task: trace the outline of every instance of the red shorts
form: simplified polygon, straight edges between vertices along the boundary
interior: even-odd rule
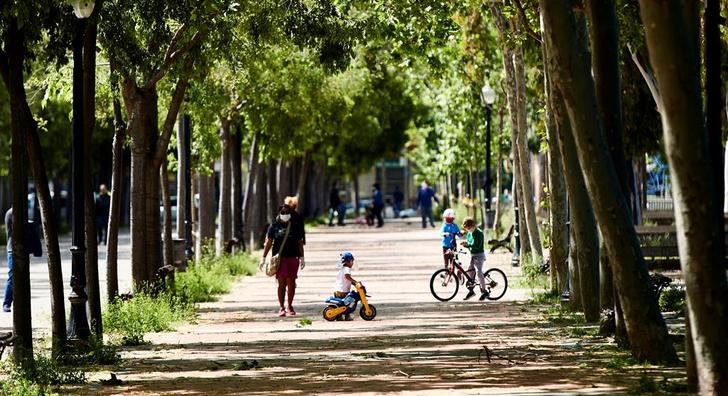
[[[285,278],[291,278],[296,279],[299,268],[299,257],[281,257],[279,267],[276,274],[276,279]]]

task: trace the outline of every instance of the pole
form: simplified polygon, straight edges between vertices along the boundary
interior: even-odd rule
[[[191,194],[192,185],[191,180],[191,142],[190,119],[189,114],[183,115],[182,126],[184,145],[185,180],[184,197],[183,197],[185,204],[185,253],[188,260],[191,260],[194,256],[192,233],[192,206],[194,203]]]
[[[491,209],[492,194],[491,189],[492,182],[491,175],[491,105],[485,105],[486,117],[486,167],[485,182],[483,187],[485,191],[485,216],[484,223],[487,228],[492,228],[494,222],[493,213]]]
[[[72,126],[73,130],[72,145],[72,206],[73,210],[72,223],[72,246],[70,250],[72,257],[72,272],[70,284],[72,290],[69,299],[71,306],[68,328],[68,339],[71,344],[85,344],[89,341],[90,330],[86,312],[86,303],[88,298],[86,293],[85,258],[86,251],[84,229],[84,184],[83,171],[85,166],[84,161],[84,139],[83,94],[83,39],[87,23],[86,19],[78,19],[73,44],[73,115]]]

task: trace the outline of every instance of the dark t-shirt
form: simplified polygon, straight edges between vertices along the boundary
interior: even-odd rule
[[[279,253],[281,246],[283,242],[288,224],[291,224],[290,231],[282,251],[280,255],[287,258],[300,256],[299,241],[303,240],[299,229],[294,222],[284,223],[277,221],[268,228],[267,236],[273,240],[272,253],[273,256]]]
[[[97,219],[103,220],[107,221],[109,217],[110,201],[110,196],[107,194],[101,194],[96,198],[95,207],[96,215]]]

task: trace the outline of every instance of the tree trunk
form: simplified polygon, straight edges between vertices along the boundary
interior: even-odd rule
[[[168,175],[167,160],[165,159],[159,171],[160,173],[160,187],[162,194],[163,212],[163,245],[163,265],[173,265],[174,261],[172,229],[171,201],[168,184]]]
[[[516,97],[518,120],[518,127],[515,134],[521,173],[521,185],[523,192],[523,197],[521,204],[527,224],[527,228],[531,249],[534,255],[533,259],[535,263],[541,262],[543,256],[534,200],[533,187],[530,168],[530,153],[528,147],[527,130],[526,88],[525,73],[523,63],[521,49],[513,51],[513,59],[516,84]]]
[[[98,240],[96,221],[94,189],[91,176],[92,170],[90,165],[83,168],[84,190],[84,218],[86,249],[86,261],[85,265],[86,277],[86,289],[88,297],[88,309],[91,331],[101,340],[103,332],[102,325],[100,287],[99,281]],[[96,80],[96,47],[97,27],[95,18],[91,18],[88,23],[83,44],[83,78],[84,144],[84,154],[85,158],[91,158],[91,145],[96,122],[95,112]]]
[[[23,110],[27,105],[23,75],[25,56],[24,44],[25,38],[22,32],[18,29],[16,18],[10,18],[9,26],[5,33],[4,41],[8,59],[7,80],[8,92],[10,99],[11,113],[11,174],[13,211],[12,216],[13,226],[12,239],[14,283],[13,294],[13,332],[18,338],[13,349],[14,362],[29,370],[33,364],[33,349],[29,258],[25,245],[28,200],[27,202],[27,156],[25,144],[27,126],[24,121]]]
[[[243,231],[242,180],[242,129],[239,125],[233,135],[231,149],[232,199],[232,236],[242,242],[243,239]]]
[[[361,199],[359,181],[359,176],[360,175],[356,174],[352,176],[353,182],[353,196],[354,216],[356,219],[359,215],[359,210]]]
[[[263,164],[259,164],[255,173],[255,186],[251,197],[252,201],[251,222],[251,249],[261,249],[264,241],[263,234],[268,215],[267,206],[267,168]]]
[[[574,232],[574,251],[577,255],[575,259],[578,266],[578,272],[580,296],[586,320],[590,322],[598,321],[600,315],[599,292],[599,237],[596,220],[583,175],[580,171],[581,166],[570,124],[566,116],[566,110],[559,92],[553,91],[553,99],[556,104],[555,111],[557,122],[558,138],[561,154],[567,191],[571,228]],[[580,298],[573,293],[573,287],[571,295]]]
[[[498,238],[500,225],[500,217],[502,209],[501,195],[503,187],[502,185],[503,159],[500,155],[497,155],[496,173],[496,177],[495,202],[495,209],[494,214],[492,231],[495,238]],[[449,178],[448,180],[448,186],[449,184]]]
[[[613,309],[615,304],[614,295],[614,287],[612,271],[606,247],[603,240],[600,241],[599,264],[599,299],[600,309]]]
[[[221,120],[220,133],[222,152],[220,163],[220,175],[219,179],[220,185],[219,192],[220,192],[218,209],[219,213],[218,219],[219,225],[219,236],[217,240],[217,254],[221,255],[226,244],[232,237],[232,213],[231,202],[232,198],[231,151],[230,120],[226,119]]]
[[[122,119],[121,106],[117,97],[114,97],[113,101],[114,119],[114,125],[115,129],[112,147],[112,179],[107,240],[107,294],[108,302],[111,303],[118,295],[118,242],[119,228],[121,221],[122,192],[124,168],[124,142],[126,138],[126,125]]]
[[[568,263],[570,299],[569,301],[571,309],[575,311],[582,312],[583,310],[582,287],[579,260],[579,250],[574,228],[570,226],[569,238],[570,236]]]
[[[613,268],[633,355],[638,359],[653,362],[674,362],[676,358],[675,350],[669,339],[666,326],[658,307],[636,233],[630,217],[629,209],[619,186],[619,181],[608,153],[608,147],[603,134],[603,127],[598,112],[585,34],[584,19],[577,21],[569,0],[539,0],[550,58],[553,69],[554,83],[564,97],[584,177]]]
[[[196,251],[198,261],[210,247],[214,248],[215,228],[215,219],[216,217],[214,199],[214,176],[202,174],[198,173],[199,187],[199,212],[198,216],[199,232],[198,244]],[[210,169],[214,169],[214,164],[209,164]]]
[[[251,242],[250,246],[252,251],[254,245],[252,244],[254,227],[252,227],[253,223],[253,200],[256,176],[260,167],[258,160],[259,155],[258,150],[260,133],[256,132],[253,137],[250,151],[248,169],[248,175],[243,205],[243,215],[244,220],[243,229],[244,240]]]
[[[722,210],[715,198],[719,195],[716,189],[715,165],[723,165],[710,146],[713,131],[707,131],[703,124],[698,37],[698,4],[674,1],[654,2],[641,0],[640,5],[641,16],[645,27],[646,41],[665,110],[661,114],[663,122],[664,142],[672,180],[679,253],[686,286],[687,305],[700,390],[700,394],[728,394],[728,345],[724,342],[728,336],[728,285],[724,266],[715,263],[724,263]],[[709,125],[715,126],[710,113],[708,117]],[[708,8],[718,5],[708,0]],[[708,59],[714,62],[720,61],[710,56]],[[711,70],[716,65],[707,65]],[[716,19],[720,15],[709,15]]]
[[[304,154],[298,178],[297,190],[298,204],[299,211],[302,211],[304,207],[304,197],[306,188],[307,178],[310,171],[311,153],[312,152],[308,151]],[[301,215],[306,215],[306,213],[301,213]]]
[[[176,228],[177,238],[185,238],[186,210],[188,203],[184,198],[185,196],[185,190],[187,185],[186,174],[185,170],[188,165],[185,153],[185,145],[183,125],[184,114],[180,114],[178,118],[177,137],[177,203]]]
[[[273,219],[277,216],[278,210],[278,206],[283,202],[278,200],[278,190],[277,175],[278,161],[271,159],[268,164],[268,210],[269,218]]]

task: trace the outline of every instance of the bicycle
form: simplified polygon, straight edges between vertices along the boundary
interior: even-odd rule
[[[472,275],[463,269],[459,259],[459,255],[468,251],[461,249],[453,253],[452,263],[446,268],[442,268],[434,272],[430,281],[430,288],[431,292],[436,299],[440,301],[448,301],[454,298],[458,293],[461,280],[469,286],[475,287],[479,285],[475,271],[472,271]],[[498,300],[506,293],[508,283],[506,275],[499,269],[495,268],[491,268],[484,273],[485,285],[489,300]]]

